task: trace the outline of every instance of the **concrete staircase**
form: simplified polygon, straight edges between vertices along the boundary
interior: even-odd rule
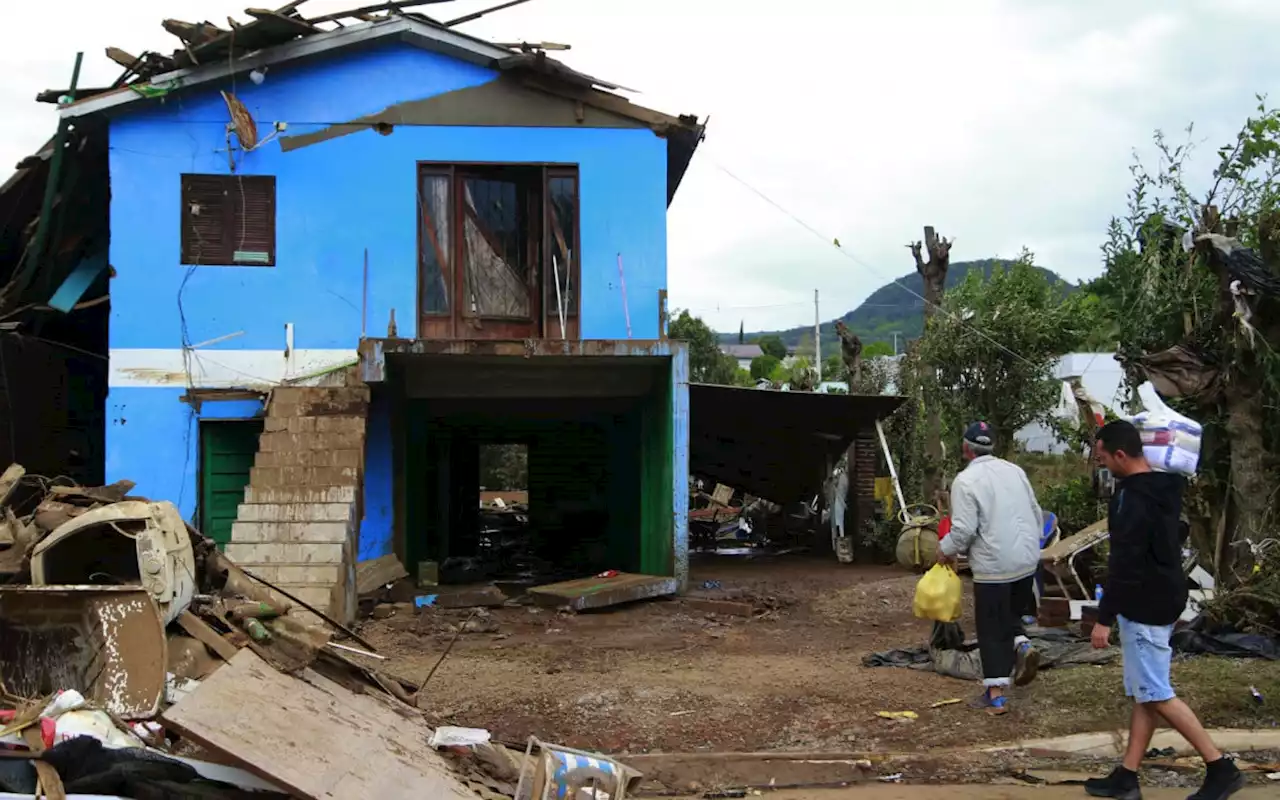
[[[362,516],[361,493],[369,391],[367,387],[281,387],[272,391],[250,481],[225,553],[231,560],[341,621],[352,622],[356,612],[355,576],[359,524]]]

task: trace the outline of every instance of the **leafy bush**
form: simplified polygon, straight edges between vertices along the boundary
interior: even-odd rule
[[[1057,515],[1059,527],[1064,536],[1072,534],[1095,523],[1105,515],[1106,509],[1095,497],[1091,476],[1078,476],[1061,483],[1051,484],[1038,491],[1038,500],[1044,512],[1052,512]]]

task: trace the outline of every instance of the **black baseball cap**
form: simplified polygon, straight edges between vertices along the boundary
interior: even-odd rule
[[[963,437],[965,441],[978,446],[988,448],[993,447],[995,442],[995,435],[992,426],[988,423],[984,421],[978,421],[970,424],[965,430]]]

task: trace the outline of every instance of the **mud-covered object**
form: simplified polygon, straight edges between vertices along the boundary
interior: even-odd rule
[[[869,654],[863,660],[863,665],[869,667],[901,667],[929,671],[964,680],[982,680],[983,672],[976,640],[966,641],[959,623],[935,623],[931,632],[929,645],[912,648],[904,648]],[[1095,651],[1089,641],[1067,630],[1032,628],[1028,630],[1028,637],[1041,655],[1040,669],[1061,668],[1091,664],[1096,665],[1110,663],[1119,657],[1119,649],[1112,647]]]
[[[42,759],[57,771],[68,794],[75,793],[137,797],[140,790],[157,783],[189,783],[199,777],[195,769],[184,763],[142,748],[106,749],[98,739],[87,736],[80,736],[65,741],[44,753]]]

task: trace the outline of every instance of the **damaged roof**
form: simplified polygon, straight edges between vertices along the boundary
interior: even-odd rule
[[[689,390],[690,416],[690,471],[778,503],[809,501],[820,491],[832,467],[859,434],[893,412],[905,401],[904,397],[881,395],[846,395],[754,389],[690,383]]]
[[[427,1],[391,3],[308,19],[301,17],[296,1],[274,11],[247,9],[253,21],[223,29],[208,22],[196,23],[166,20],[163,27],[185,44],[170,57],[148,52],[137,58],[117,48],[107,48],[108,57],[125,67],[125,72],[113,87],[77,90],[75,102],[63,103],[60,113],[65,120],[121,112],[167,95],[273,65],[291,63],[390,42],[401,42],[515,77],[530,88],[563,97],[637,121],[668,140],[668,204],[672,198],[705,131],[695,115],[674,116],[634,104],[614,91],[629,89],[577,71],[546,55],[545,47],[567,48],[555,45],[497,44],[457,31],[451,26],[475,19],[479,13],[443,23],[419,13],[405,11],[404,7],[431,4]],[[40,93],[37,100],[60,103],[64,92],[53,90]]]

